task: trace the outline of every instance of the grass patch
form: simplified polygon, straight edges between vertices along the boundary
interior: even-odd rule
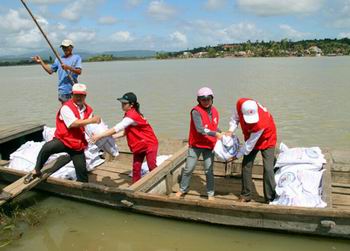
[[[5,207],[0,209],[0,248],[2,248],[21,238],[27,228],[34,228],[40,225],[49,214],[58,213],[62,213],[57,209],[46,209],[40,208],[36,206],[28,208],[20,208],[20,206],[10,204]]]

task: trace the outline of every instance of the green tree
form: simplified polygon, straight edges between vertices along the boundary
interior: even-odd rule
[[[212,47],[211,46],[208,50],[208,57],[211,58],[215,58],[217,55],[217,53],[216,49],[215,49]]]

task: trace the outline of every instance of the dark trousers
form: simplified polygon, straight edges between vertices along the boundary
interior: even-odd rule
[[[40,151],[38,155],[36,164],[35,169],[36,171],[40,171],[43,166],[51,155],[53,154],[60,153],[64,152],[69,154],[70,157],[73,162],[76,172],[77,180],[81,182],[88,182],[88,175],[86,167],[86,160],[85,156],[84,151],[75,151],[71,149],[66,146],[59,140],[55,138],[50,141],[45,143]]]
[[[260,150],[263,158],[263,187],[265,200],[268,202],[273,200],[275,197],[275,189],[276,185],[274,175],[275,153],[275,148],[269,148],[264,150]],[[252,179],[252,170],[256,156],[259,150],[252,150],[249,155],[245,155],[242,162],[242,189],[241,194],[244,198],[251,199],[253,182]]]

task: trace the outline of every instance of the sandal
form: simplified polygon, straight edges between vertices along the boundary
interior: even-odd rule
[[[42,172],[36,173],[32,173],[32,172],[30,173],[26,176],[24,180],[24,184],[28,184],[36,178],[40,178],[42,174],[40,173]]]

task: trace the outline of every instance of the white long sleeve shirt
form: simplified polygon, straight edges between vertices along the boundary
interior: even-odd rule
[[[121,122],[120,122],[114,126],[114,128],[116,132],[116,133],[123,130],[129,126],[132,125],[137,125],[137,123],[132,119],[128,117],[124,117]]]
[[[261,136],[264,131],[264,129],[262,129],[257,132],[251,133],[249,138],[248,138],[240,149],[237,155],[236,154],[236,158],[239,158],[243,156],[244,155],[248,155],[254,148],[257,142]],[[233,111],[229,124],[229,131],[231,132],[235,132],[239,124],[239,117],[236,108],[234,108]]]

